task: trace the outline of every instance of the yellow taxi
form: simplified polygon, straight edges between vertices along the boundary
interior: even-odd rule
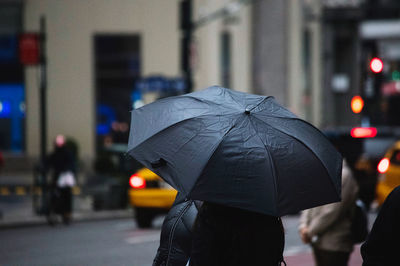
[[[177,191],[164,181],[156,174],[147,168],[142,168],[130,177],[129,182],[130,187],[128,193],[129,201],[135,212],[135,218],[139,227],[144,228],[151,227],[152,221],[156,215],[168,212],[172,205],[176,197]]]
[[[396,187],[400,185],[400,141],[396,141],[388,150],[385,155],[383,159],[381,159],[378,165],[378,169],[379,175],[377,184],[376,189],[376,199],[379,206],[381,206],[390,192]]]

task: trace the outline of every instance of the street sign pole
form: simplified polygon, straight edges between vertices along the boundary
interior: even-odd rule
[[[181,45],[181,68],[184,78],[186,82],[186,92],[188,93],[192,91],[193,87],[192,67],[190,62],[191,52],[191,46],[193,29],[192,12],[192,0],[184,0],[180,2],[180,29],[182,30]]]
[[[45,165],[46,155],[47,129],[47,125],[46,116],[47,112],[46,108],[47,104],[46,100],[47,80],[47,73],[46,50],[46,21],[44,15],[40,19],[40,82],[40,138],[40,149],[41,171],[41,177],[42,199],[42,213],[47,210],[47,203],[46,199],[47,189],[47,182]]]
[[[184,78],[186,82],[186,92],[191,92],[193,89],[193,80],[192,63],[191,61],[193,56],[192,47],[192,39],[194,31],[199,28],[217,19],[226,17],[231,15],[239,11],[241,7],[252,3],[255,0],[237,0],[229,3],[222,8],[207,15],[201,18],[197,21],[193,21],[193,0],[181,0],[180,5],[180,25],[179,25],[182,32],[181,43],[181,70]]]

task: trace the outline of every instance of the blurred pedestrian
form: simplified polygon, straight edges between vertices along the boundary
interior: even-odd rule
[[[284,229],[280,218],[230,207],[220,205],[209,202],[204,202],[200,208],[193,229],[193,235],[191,255],[189,265],[192,266],[241,266],[245,265],[258,266],[279,265],[284,262],[283,258],[284,242]]]
[[[58,135],[55,140],[54,145],[54,150],[47,158],[45,164],[46,170],[51,170],[50,191],[49,214],[55,213],[60,214],[64,223],[69,224],[71,219],[72,209],[72,188],[75,184],[74,163],[73,157],[66,145],[66,141],[64,135]],[[54,223],[51,216],[49,223]]]
[[[175,266],[185,266],[190,256],[192,240],[192,229],[198,210],[201,205],[201,201],[188,200],[183,197],[181,193],[178,193],[174,203],[171,209],[164,220],[161,230],[160,244],[155,258],[153,262],[153,266],[164,266],[168,265]]]
[[[348,265],[348,261],[354,245],[351,232],[351,222],[354,208],[358,192],[358,186],[346,161],[347,160],[343,160],[342,177],[342,198],[341,202],[334,203],[321,206],[303,211],[300,218],[299,233],[303,242],[312,246],[315,262],[317,266],[344,266]]]
[[[400,186],[398,186],[389,194],[381,208],[370,233],[367,238],[367,239],[361,247],[361,253],[363,260],[363,266],[374,266],[399,265],[399,246],[398,242],[400,238]]]

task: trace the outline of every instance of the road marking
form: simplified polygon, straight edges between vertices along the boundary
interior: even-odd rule
[[[125,239],[125,241],[129,244],[137,244],[154,242],[158,242],[160,239],[160,233],[158,233],[156,234],[145,235],[133,236]]]
[[[11,185],[8,185],[4,186],[0,186],[0,196],[10,196],[14,195],[18,196],[35,195],[42,195],[42,189],[40,186],[22,185],[16,185],[18,186]],[[75,186],[71,188],[71,190],[73,195],[77,196],[81,195],[82,191],[80,186]]]
[[[73,187],[72,188],[72,194],[75,195],[80,195],[81,194],[81,190],[80,187],[75,186]]]
[[[26,195],[26,191],[24,187],[20,186],[16,186],[18,187],[15,187],[15,194],[18,195]]]
[[[10,190],[6,187],[0,187],[0,195],[10,195]]]
[[[306,245],[301,245],[303,246],[295,246],[288,248],[284,250],[284,256],[292,256],[300,253],[307,252],[311,252],[311,248],[310,247]]]
[[[42,195],[42,191],[41,187],[36,187],[38,186],[34,187],[33,193],[35,194],[33,195]]]

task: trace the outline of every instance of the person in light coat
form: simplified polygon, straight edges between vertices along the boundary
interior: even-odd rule
[[[358,192],[358,186],[347,163],[343,159],[342,178],[342,199],[340,202],[324,205],[303,211],[300,218],[299,231],[300,236],[303,242],[311,245],[313,250],[315,262],[317,266],[344,266],[348,264],[349,257],[353,249],[354,244],[351,235],[351,220],[353,213],[354,207]]]

